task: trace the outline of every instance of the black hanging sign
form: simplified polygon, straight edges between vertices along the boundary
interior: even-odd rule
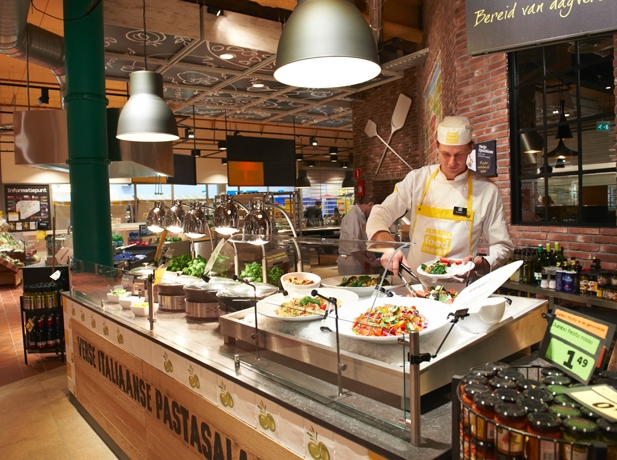
[[[617,30],[617,2],[611,0],[466,0],[466,25],[468,52],[473,55],[492,52],[503,51],[533,46],[555,41],[561,41],[570,38]],[[612,50],[612,38],[610,44]]]
[[[480,143],[476,143],[474,148],[475,152],[475,170],[482,175],[489,177],[497,177],[496,166],[496,140]]]

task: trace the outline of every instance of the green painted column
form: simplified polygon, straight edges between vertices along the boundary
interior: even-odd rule
[[[107,144],[104,56],[104,25],[102,0],[88,15],[84,15],[92,0],[64,0],[64,23],[66,82],[67,92],[65,103],[67,112],[71,199],[71,222],[73,230],[74,257],[89,262],[111,266],[113,257],[111,243],[111,217]]]

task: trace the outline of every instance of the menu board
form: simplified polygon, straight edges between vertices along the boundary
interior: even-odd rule
[[[38,229],[40,222],[47,223],[48,229],[50,224],[50,208],[49,185],[7,184],[4,185],[5,202],[5,207],[7,215],[7,222],[9,226],[9,232],[28,231],[34,231]]]

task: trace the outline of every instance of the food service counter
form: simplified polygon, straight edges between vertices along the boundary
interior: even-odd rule
[[[411,447],[401,405],[405,399],[405,349],[399,345],[369,345],[341,337],[342,358],[347,367],[344,373],[344,393],[338,396],[334,382],[336,358],[333,348],[333,334],[319,331],[319,321],[300,324],[284,323],[266,318],[259,318],[261,349],[258,356],[253,347],[253,308],[221,316],[218,322],[195,324],[187,322],[183,313],[156,312],[154,330],[150,332],[148,320],[94,298],[76,292],[63,298],[69,389],[74,398],[130,458],[212,458],[261,458],[365,459],[382,457],[387,459],[434,458],[447,455],[452,441],[450,431],[442,429],[450,423],[449,404],[422,415],[422,433],[425,441],[422,447]],[[540,315],[546,311],[546,301],[513,297],[503,320],[486,333],[472,335],[456,325],[437,358],[422,365],[422,394],[450,382],[454,373],[466,373],[469,367],[504,358],[541,340],[547,323]],[[434,352],[444,334],[432,336],[421,342],[421,351]],[[88,280],[94,286],[97,276]],[[92,292],[104,292],[94,287]]]

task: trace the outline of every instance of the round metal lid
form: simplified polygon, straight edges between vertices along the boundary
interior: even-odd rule
[[[265,283],[254,283],[256,289],[243,283],[235,283],[234,285],[227,287],[219,292],[218,292],[217,296],[227,298],[254,298],[261,299],[278,292],[278,288],[272,285]]]

